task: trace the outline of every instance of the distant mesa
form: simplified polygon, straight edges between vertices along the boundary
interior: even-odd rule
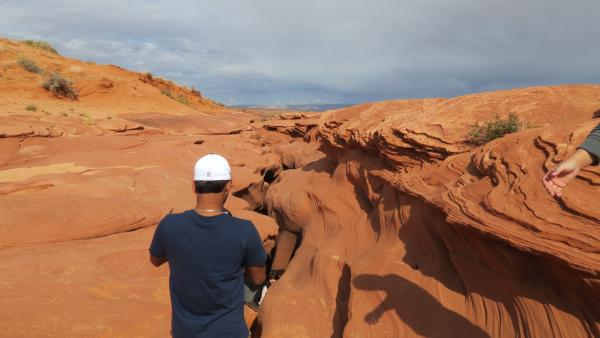
[[[337,103],[335,104],[302,104],[280,105],[233,105],[227,107],[234,108],[246,109],[269,110],[299,111],[305,111],[320,112],[329,110],[345,108],[354,105],[351,103]]]

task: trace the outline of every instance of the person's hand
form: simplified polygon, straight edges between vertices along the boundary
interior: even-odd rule
[[[554,169],[550,171],[543,177],[542,181],[547,191],[554,197],[562,198],[562,191],[578,174],[581,169],[591,164],[593,160],[589,153],[582,149],[578,149],[576,153],[568,159],[561,163]]]
[[[547,191],[554,197],[562,197],[562,189],[571,181],[576,177],[580,170],[580,168],[572,161],[565,161],[557,167],[546,174],[543,179],[543,183]]]

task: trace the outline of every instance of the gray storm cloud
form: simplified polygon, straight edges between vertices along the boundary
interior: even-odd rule
[[[19,1],[5,0],[0,4],[0,35],[16,38],[44,39],[56,46],[63,55],[103,63],[110,63],[141,71],[149,71],[184,84],[200,88],[207,96],[228,104],[256,103],[260,104],[370,101],[393,98],[452,96],[473,92],[534,85],[569,83],[598,83],[600,78],[600,21],[595,17],[600,10],[600,1],[514,0],[431,0],[409,1],[376,0],[364,1],[283,1],[269,0],[239,1],[87,0]]]

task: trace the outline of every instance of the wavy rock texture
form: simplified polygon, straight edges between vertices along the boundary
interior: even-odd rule
[[[246,191],[263,193],[282,167],[280,156],[272,152],[272,146],[290,138],[278,133],[263,139],[249,124],[256,114],[229,110],[201,96],[198,91],[178,86],[168,81],[115,67],[72,60],[27,47],[14,41],[0,39],[0,208],[0,269],[2,273],[0,292],[0,337],[164,337],[170,334],[170,305],[168,293],[168,267],[154,268],[148,261],[148,247],[157,222],[166,214],[192,208],[195,202],[192,180],[193,162],[210,151],[220,153],[230,160],[234,177],[233,194],[225,205],[234,215],[254,221],[267,251],[273,247],[278,228],[274,219],[254,211],[265,208],[262,194],[253,199]],[[81,96],[75,101],[55,97],[41,88],[42,75],[27,72],[17,63],[20,56],[26,56],[48,72],[58,71],[73,81]],[[250,311],[248,319],[250,323],[255,315]]]
[[[49,137],[132,133],[141,129],[146,129],[158,133],[185,135],[235,134],[249,129],[250,120],[257,118],[257,113],[238,111],[226,108],[203,96],[196,89],[183,87],[171,82],[151,75],[134,72],[112,65],[103,65],[66,58],[46,51],[33,48],[19,42],[0,38],[0,137],[15,137],[38,136]],[[76,101],[59,97],[42,88],[43,81],[52,73],[58,73],[72,82],[72,86],[80,95]],[[27,72],[20,63],[24,58],[42,70],[38,73]]]
[[[318,113],[285,113],[278,115],[278,119],[266,121],[263,125],[264,128],[271,131],[275,131],[286,134],[292,137],[303,137],[308,134],[311,130],[318,125],[320,114]]]
[[[278,158],[245,134],[204,137],[201,143],[196,136],[148,135],[124,136],[29,138],[0,138],[0,256],[3,278],[0,293],[4,305],[0,308],[0,336],[59,336],[164,337],[170,333],[170,305],[168,293],[168,268],[156,269],[149,264],[147,250],[156,224],[165,214],[192,208],[195,200],[192,190],[191,171],[195,159],[211,151],[219,152],[231,160],[234,179],[234,194],[254,186],[264,186],[264,173]],[[267,251],[273,247],[278,226],[273,219],[253,211],[248,201],[231,195],[226,205],[235,216],[251,220],[256,225]]]
[[[326,157],[314,155],[315,160],[282,173],[266,194],[270,211],[281,227],[302,235],[302,242],[282,279],[270,289],[260,315],[263,337],[572,337],[600,336],[600,211],[600,169],[585,169],[568,188],[562,201],[551,199],[540,183],[543,173],[570,154],[597,122],[590,119],[600,106],[600,86],[560,86],[477,94],[458,98],[379,102],[328,112],[321,118],[316,136]],[[476,148],[469,145],[465,139],[471,124],[513,112],[534,127]]]
[[[246,189],[250,186],[264,184],[260,171],[273,165],[273,156],[266,154],[259,147],[249,148],[243,136],[214,136],[199,145],[195,143],[196,137],[154,136],[125,137],[121,136],[83,137],[69,138],[29,138],[16,142],[10,139],[0,139],[3,149],[9,152],[0,167],[0,188],[1,204],[0,213],[2,237],[0,247],[13,246],[31,243],[50,242],[97,237],[145,227],[154,224],[167,213],[173,210],[180,211],[193,206],[194,197],[189,176],[195,159],[203,154],[216,150],[240,163],[234,162],[233,172],[238,178],[234,184],[234,192]],[[247,205],[244,201],[238,201],[232,196],[233,210],[240,209]]]
[[[109,66],[71,60],[0,38],[0,256],[2,276],[0,291],[0,336],[13,337],[63,336],[168,337],[170,325],[167,268],[154,269],[147,261],[147,249],[156,223],[164,214],[193,207],[191,171],[195,159],[209,152],[221,153],[231,161],[235,186],[226,206],[236,215],[254,221],[268,250],[272,248],[278,228],[298,234],[302,241],[282,279],[272,287],[264,301],[255,335],[270,337],[600,337],[600,248],[599,168],[585,169],[567,189],[561,202],[549,198],[539,182],[544,172],[568,156],[597,122],[590,118],[600,110],[600,86],[543,87],[479,94],[450,99],[400,100],[373,103],[317,114],[288,114],[256,124],[257,112],[229,110],[204,97],[199,92],[155,77]],[[513,112],[535,127],[475,148],[464,141],[471,124]],[[76,101],[58,98],[41,88],[44,75],[25,71],[19,64],[20,56],[28,57],[47,73],[59,72],[71,80],[81,96]]]

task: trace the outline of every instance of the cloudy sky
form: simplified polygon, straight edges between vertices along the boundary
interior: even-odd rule
[[[600,0],[336,0],[211,0],[1,0],[0,5],[0,35],[13,38],[42,39],[50,42],[65,56],[102,63],[110,63],[140,71],[148,71],[183,84],[199,88],[203,94],[226,104],[267,104],[350,103],[397,98],[455,96],[473,92],[534,85],[600,82]]]

